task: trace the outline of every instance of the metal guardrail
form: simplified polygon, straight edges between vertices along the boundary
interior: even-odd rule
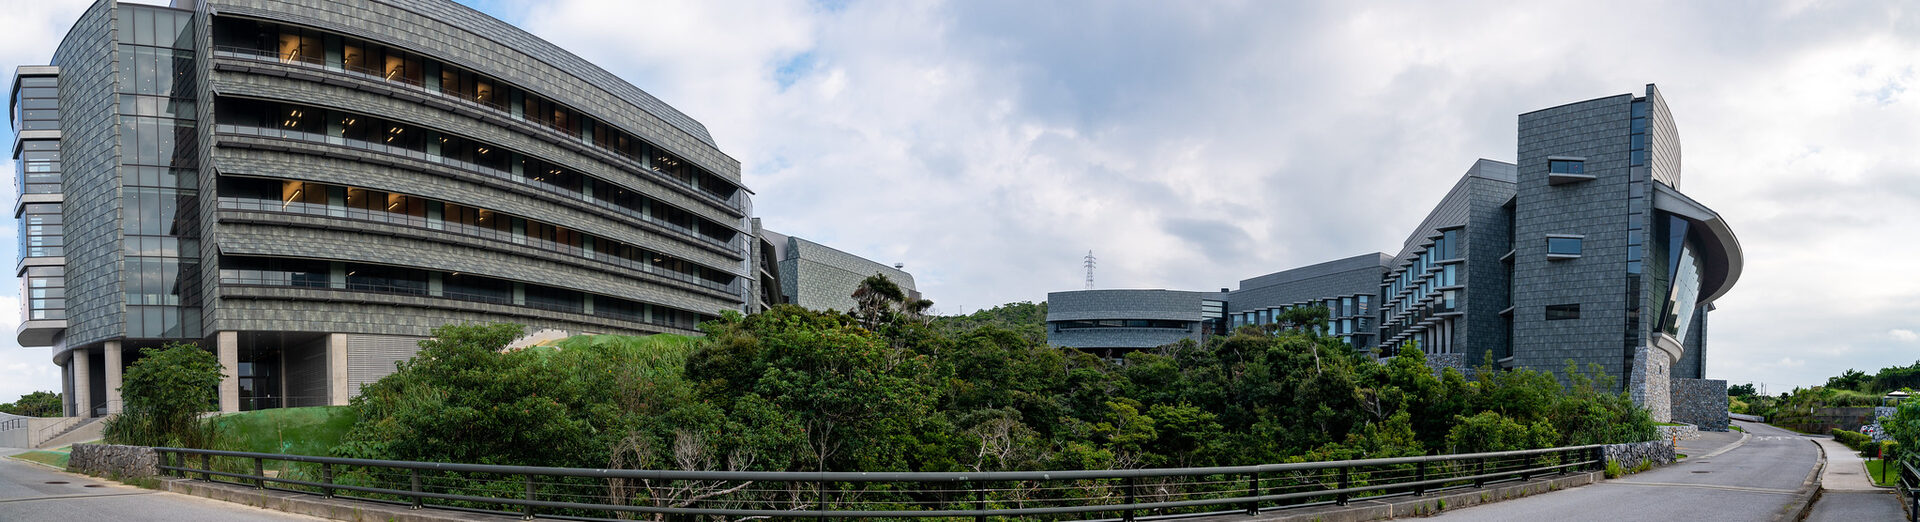
[[[562,468],[375,460],[158,447],[162,473],[218,482],[408,505],[415,509],[430,507],[601,521],[637,513],[674,515],[803,518],[890,518],[1009,517],[1071,519],[1109,512],[1131,522],[1137,516],[1200,516],[1258,512],[1283,508],[1346,503],[1354,499],[1416,494],[1603,467],[1602,445],[1502,452],[1228,467],[951,473],[925,472],[818,472],[686,471]]]
[[[1897,488],[1905,498],[1907,504],[1907,522],[1920,522],[1920,495],[1916,495],[1916,490],[1920,490],[1920,469],[1916,469],[1915,458],[1907,458],[1899,460],[1900,474]]]

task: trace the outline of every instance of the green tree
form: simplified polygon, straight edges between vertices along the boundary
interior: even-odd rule
[[[5,413],[33,417],[57,417],[62,415],[64,411],[61,394],[49,391],[36,391],[21,396],[19,400],[11,403],[0,404],[0,413]]]
[[[898,285],[882,274],[875,274],[864,279],[851,296],[856,301],[855,309],[849,312],[858,319],[867,330],[877,330],[880,325],[893,321],[897,313],[896,308],[908,298]]]
[[[1728,387],[1728,395],[1731,397],[1749,397],[1757,394],[1755,385],[1751,383],[1735,385]]]
[[[193,344],[169,343],[160,349],[147,349],[124,373],[121,390],[124,407],[122,413],[108,418],[103,428],[105,438],[109,443],[151,446],[211,447],[215,434],[211,423],[201,421],[199,414],[214,409],[219,385],[224,376],[214,354]]]

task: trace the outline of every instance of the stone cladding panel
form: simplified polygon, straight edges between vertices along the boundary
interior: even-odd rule
[[[120,232],[121,215],[117,112],[117,67],[113,2],[98,1],[83,13],[56,50],[53,61],[61,68],[58,106],[61,116],[66,263],[68,328],[63,345],[73,347],[124,336],[124,294],[122,287]]]
[[[683,234],[620,215],[603,212],[583,202],[571,201],[566,204],[554,204],[562,198],[535,190],[514,191],[503,189],[500,185],[479,182],[476,176],[456,174],[443,169],[435,171],[453,176],[427,175],[409,170],[333,157],[285,152],[224,147],[217,150],[218,168],[225,174],[286,179],[352,186],[417,196],[528,217],[646,248],[739,276],[740,259],[718,254],[719,246],[688,238]]]
[[[209,0],[208,5],[217,13],[261,18],[314,27],[400,47],[497,78],[562,103],[649,140],[737,184],[740,180],[739,162],[717,150],[703,125],[601,68],[524,31],[448,0]]]
[[[1696,379],[1692,378],[1673,378],[1670,382],[1671,418],[1673,422],[1687,423],[1697,426],[1702,430],[1723,432],[1728,430],[1730,425],[1727,385],[1725,380]]]

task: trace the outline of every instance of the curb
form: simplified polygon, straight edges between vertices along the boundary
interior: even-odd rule
[[[1773,522],[1796,522],[1805,519],[1810,512],[1812,507],[1821,495],[1820,478],[1827,464],[1826,450],[1816,441],[1809,438],[1805,440],[1813,444],[1820,453],[1820,457],[1818,463],[1803,481],[1803,485],[1795,495],[1795,499],[1787,504],[1783,511],[1773,518]]]

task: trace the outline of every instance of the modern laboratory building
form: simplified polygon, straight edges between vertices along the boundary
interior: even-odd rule
[[[1526,368],[1559,372],[1571,361],[1584,369],[1596,364],[1662,421],[1676,418],[1725,429],[1724,381],[1704,380],[1708,313],[1740,276],[1744,258],[1736,238],[1721,215],[1681,192],[1681,153],[1675,121],[1657,87],[1648,84],[1643,92],[1604,97],[1520,114],[1516,163],[1480,160],[1470,167],[1394,254],[1367,254],[1247,279],[1213,306],[1224,308],[1224,328],[1200,330],[1213,335],[1246,325],[1273,324],[1280,313],[1295,306],[1325,306],[1332,314],[1325,334],[1340,336],[1356,348],[1390,356],[1398,346],[1415,345],[1436,365],[1466,368],[1490,360],[1499,369]],[[1133,305],[1113,305],[1092,290],[1049,294],[1049,340],[1057,345],[1095,350],[1122,348],[1079,332],[1088,321],[1146,319],[1154,313],[1201,317],[1200,302],[1136,299]]]
[[[695,333],[700,320],[757,305],[758,246],[739,163],[721,150],[703,125],[620,78],[533,35],[448,0],[181,0],[168,7],[99,0],[81,15],[47,64],[18,67],[10,94],[21,195],[15,207],[23,242],[17,268],[26,316],[16,333],[23,346],[51,346],[63,373],[70,415],[94,416],[119,410],[119,376],[143,348],[179,340],[213,348],[229,377],[218,393],[221,411],[346,403],[359,387],[391,372],[436,325],[465,322],[510,322],[574,333]]]

